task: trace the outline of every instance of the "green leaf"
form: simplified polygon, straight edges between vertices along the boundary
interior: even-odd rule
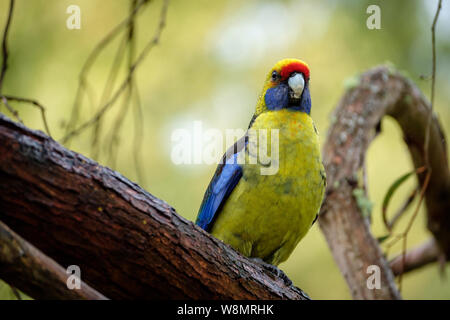
[[[386,234],[386,235],[378,237],[377,236],[377,240],[380,244],[386,240],[390,237],[390,234]]]
[[[426,167],[420,167],[420,168],[412,170],[412,171],[407,173],[403,175],[393,182],[391,186],[389,188],[383,200],[382,207],[382,211],[383,219],[385,223],[386,227],[388,227],[389,229],[387,218],[387,210],[389,203],[395,192],[409,177],[416,173],[420,173],[424,171]]]

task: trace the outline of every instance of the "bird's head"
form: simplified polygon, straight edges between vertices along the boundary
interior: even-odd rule
[[[309,83],[310,73],[308,65],[303,61],[296,59],[284,59],[275,64],[275,65],[268,74],[260,97],[256,109],[256,115],[268,111],[272,111],[284,109],[289,109],[295,111],[300,111],[309,114],[311,107],[311,101],[309,89]]]

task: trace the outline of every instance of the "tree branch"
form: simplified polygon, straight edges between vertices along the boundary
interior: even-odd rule
[[[106,299],[103,295],[82,282],[79,289],[69,290],[66,284],[68,276],[63,268],[50,258],[46,256],[15,233],[3,223],[0,220],[0,277],[29,295],[45,299],[77,299],[100,300]]]
[[[432,239],[417,247],[412,249],[406,254],[404,264],[403,263],[403,255],[401,254],[390,261],[390,266],[395,276],[420,268],[430,263],[438,261],[439,250],[434,239]]]
[[[173,208],[145,191],[119,174],[81,155],[66,149],[43,133],[31,130],[0,115],[0,219],[64,267],[70,265],[78,265],[81,269],[81,279],[112,299],[270,299],[307,299],[302,291],[292,286],[287,286],[281,278],[276,277],[260,265],[244,257],[231,248],[178,215]]]
[[[417,87],[401,75],[385,67],[377,67],[361,75],[358,84],[345,93],[334,113],[334,122],[329,129],[327,140],[324,146],[324,162],[327,173],[327,197],[321,211],[319,222],[334,256],[351,290],[353,297],[357,299],[396,299],[401,298],[395,286],[393,274],[381,251],[377,242],[371,234],[368,220],[364,218],[352,192],[357,188],[365,188],[358,185],[357,175],[363,164],[367,148],[376,134],[382,119],[386,115],[393,117],[399,124],[403,132],[405,141],[410,151],[414,166],[418,168],[424,165],[424,142],[430,108]],[[425,194],[428,218],[428,225],[442,250],[450,257],[450,178],[446,150],[446,142],[437,118],[433,116],[430,126],[430,147],[428,151],[432,173]],[[381,270],[381,290],[369,290],[366,283],[368,275],[366,271],[369,265],[378,265]],[[424,185],[425,174],[418,174],[419,185]]]

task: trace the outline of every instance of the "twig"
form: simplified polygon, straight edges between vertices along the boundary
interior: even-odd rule
[[[73,106],[72,111],[68,124],[66,128],[66,136],[75,126],[78,120],[79,112],[81,101],[82,93],[86,90],[87,86],[86,74],[90,69],[94,63],[98,56],[101,51],[122,31],[124,27],[128,26],[140,10],[144,4],[150,3],[148,0],[143,0],[138,3],[136,7],[127,18],[122,21],[101,40],[90,54],[84,64],[80,73],[79,78],[79,82]]]
[[[144,47],[136,59],[134,58],[135,44],[134,36],[136,27],[135,18],[136,14],[143,3],[136,0],[131,0],[130,16],[112,31],[109,35],[102,40],[101,44],[96,47],[95,52],[91,54],[84,66],[80,75],[80,81],[70,122],[66,129],[70,128],[61,140],[62,143],[67,143],[86,129],[94,125],[93,138],[91,145],[94,158],[98,158],[101,144],[108,155],[108,163],[114,167],[116,163],[120,129],[131,104],[134,95],[136,105],[135,110],[133,144],[133,155],[136,173],[138,180],[143,184],[144,178],[142,171],[142,164],[140,159],[143,133],[143,126],[142,109],[139,97],[139,93],[134,77],[135,72],[137,68],[153,47],[158,43],[165,25],[169,0],[164,0],[161,9],[159,23],[153,37]],[[128,59],[128,71],[125,79],[111,95],[111,89],[117,73],[112,70],[103,94],[100,107],[93,117],[75,128],[78,117],[78,111],[74,108],[80,108],[81,95],[85,90],[87,83],[86,75],[98,54],[126,25],[128,28],[128,34],[125,43],[129,48]],[[117,100],[122,96],[124,92],[129,92],[124,96],[122,107],[119,111],[113,124],[110,133],[105,137],[106,143],[100,144],[100,137],[102,134],[103,118],[107,111],[113,108]],[[113,64],[113,68],[120,65],[123,56],[119,55]],[[123,48],[121,44],[118,53]]]
[[[432,64],[431,87],[430,110],[429,112],[427,128],[425,133],[424,152],[425,166],[426,164],[427,169],[430,169],[428,153],[430,136],[430,127],[431,121],[433,114],[434,103],[435,91],[436,65],[436,43],[435,36],[436,26],[440,12],[442,4],[442,0],[439,0],[438,5],[433,21],[431,28],[432,48]]]
[[[431,89],[431,94],[430,105],[427,122],[425,134],[423,151],[424,153],[424,161],[427,172],[425,179],[420,192],[420,198],[418,204],[414,213],[404,233],[403,244],[402,258],[403,270],[405,267],[406,261],[407,239],[408,232],[409,232],[416,217],[425,194],[426,189],[428,186],[429,181],[431,177],[432,169],[430,164],[429,153],[430,130],[433,113],[435,90],[436,66],[436,47],[435,34],[436,26],[441,8],[442,0],[439,0],[438,5],[433,21],[431,28],[432,46],[432,66]],[[399,277],[399,290],[401,293],[402,286],[402,272]]]
[[[427,169],[430,169],[428,153],[430,136],[430,127],[431,121],[433,114],[434,103],[435,91],[436,65],[436,39],[435,41],[436,26],[442,5],[442,0],[439,0],[438,5],[433,21],[431,28],[432,48],[432,64],[431,87],[430,109],[429,113],[427,126],[425,134],[424,151],[425,166],[426,164]]]
[[[46,110],[44,106],[37,101],[33,99],[18,97],[7,95],[3,96],[2,97],[2,98],[6,98],[6,100],[19,102],[26,103],[36,106],[40,111],[45,130],[50,137],[51,135],[50,130],[46,117],[46,113],[45,115]]]
[[[66,134],[61,140],[62,143],[65,143],[71,139],[75,136],[81,133],[82,131],[96,123],[104,114],[115,102],[122,94],[129,84],[137,67],[139,66],[152,48],[158,43],[163,29],[164,29],[165,23],[169,0],[165,0],[162,7],[160,17],[160,21],[157,29],[153,38],[147,44],[141,52],[138,57],[129,69],[129,72],[125,80],[123,81],[110,100],[104,104],[100,110],[89,120],[85,122],[77,128]]]
[[[428,118],[428,123],[425,138],[424,150],[425,154],[425,164],[429,167],[428,151],[429,143],[430,129],[430,125],[433,113],[434,104],[435,90],[436,66],[436,43],[435,36],[436,26],[442,5],[442,0],[439,0],[438,5],[433,21],[431,28],[432,46],[432,68],[431,87],[430,112]]]
[[[402,239],[402,234],[391,234],[388,236],[392,238],[388,239],[384,245],[385,245],[385,250],[384,255],[387,257],[389,254],[390,249],[400,240]]]
[[[122,107],[116,117],[114,124],[111,129],[109,143],[106,143],[107,147],[108,157],[108,161],[113,169],[116,167],[117,155],[117,147],[119,143],[119,135],[121,127],[128,111],[131,103],[131,99],[133,95],[133,87],[135,83],[133,75],[128,83],[127,92],[123,99]],[[127,36],[126,44],[128,47],[128,73],[134,61],[135,49],[135,22],[134,20],[129,24],[129,28]],[[133,0],[131,3],[130,10],[134,10],[136,4],[136,0]]]
[[[102,94],[100,101],[100,105],[104,104],[110,97],[113,89],[116,82],[118,73],[125,51],[126,47],[128,44],[128,37],[124,37],[119,46],[111,66],[110,73],[104,88]],[[96,123],[93,132],[93,136],[91,144],[92,156],[94,159],[98,159],[100,135],[102,127],[102,123],[103,117],[100,117]]]
[[[4,30],[2,44],[2,53],[3,57],[2,66],[0,74],[0,95],[2,92],[3,81],[7,70],[8,56],[7,39],[8,33],[12,18],[12,16],[15,0],[10,0],[9,12],[8,13],[6,24]]]
[[[143,114],[142,109],[139,92],[137,84],[134,84],[135,100],[136,100],[135,105],[135,122],[133,142],[133,156],[135,167],[137,177],[140,184],[145,186],[146,182],[145,177],[142,172],[141,154],[141,148],[143,140]]]
[[[9,105],[8,100],[4,95],[0,96],[0,97],[3,103],[6,107],[12,114],[16,119],[18,121],[23,124],[23,122],[18,113],[17,110],[16,110]]]
[[[419,201],[413,214],[402,236],[403,237],[402,262],[403,268],[405,268],[406,262],[407,238],[408,234],[411,229],[416,217],[417,217],[419,210],[425,195],[425,192],[428,186],[430,180],[431,174],[431,169],[427,171],[427,172],[422,188],[421,188]],[[401,293],[402,287],[402,274],[400,274],[399,281],[399,290]]]
[[[5,106],[20,123],[23,123],[18,113],[15,109],[10,106],[6,98],[2,95],[3,83],[4,79],[8,66],[8,56],[9,56],[8,52],[7,39],[10,26],[13,14],[14,5],[15,1],[14,0],[10,0],[9,10],[8,12],[7,19],[4,30],[3,34],[2,43],[2,65],[0,73],[0,96],[2,101]]]
[[[119,134],[120,130],[129,108],[131,102],[131,98],[133,94],[133,88],[131,84],[127,86],[127,91],[123,99],[122,107],[119,111],[116,118],[112,128],[111,127],[111,132],[110,136],[109,143],[106,144],[107,148],[108,156],[108,161],[113,169],[117,168],[116,167],[117,155],[116,149],[117,151],[117,146],[119,142]]]
[[[412,203],[416,196],[418,192],[418,188],[414,188],[407,198],[394,215],[392,219],[388,221],[386,221],[386,225],[389,230],[392,230],[399,219],[407,210]]]
[[[0,96],[1,100],[6,107],[19,122],[23,123],[17,111],[10,105],[8,101],[14,101],[32,104],[40,109],[41,114],[45,129],[47,134],[51,136],[49,127],[46,119],[45,112],[45,108],[39,103],[36,100],[18,97],[11,96],[2,94],[3,85],[5,77],[6,72],[8,67],[8,52],[7,39],[12,19],[15,0],[11,0],[10,3],[8,15],[3,35],[2,46],[2,53],[3,57],[2,66],[0,74]]]

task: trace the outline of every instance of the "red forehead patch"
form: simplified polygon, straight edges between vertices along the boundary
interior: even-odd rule
[[[283,80],[287,79],[292,72],[300,72],[304,74],[305,78],[305,80],[308,80],[310,75],[309,72],[310,74],[309,68],[304,64],[300,62],[293,62],[283,67],[282,68],[280,75],[281,73],[282,80]]]

